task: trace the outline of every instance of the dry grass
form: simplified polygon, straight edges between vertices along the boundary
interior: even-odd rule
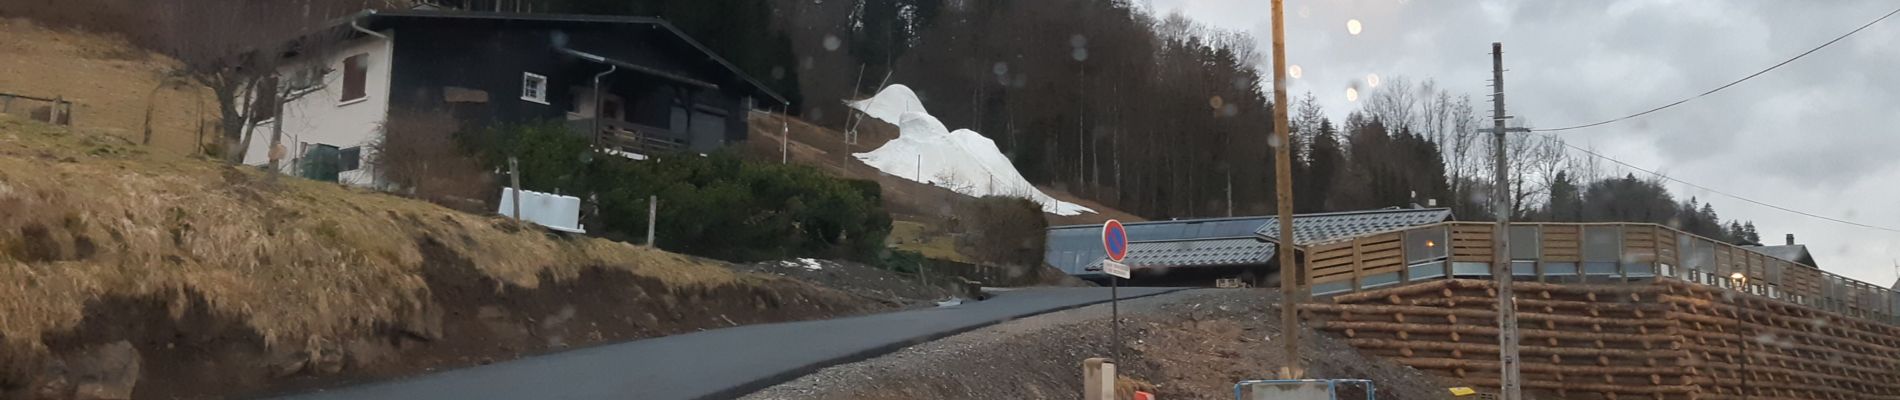
[[[425,261],[418,239],[429,237],[470,260],[476,269],[503,282],[534,288],[543,272],[564,280],[588,266],[608,266],[659,279],[675,289],[739,283],[761,278],[737,274],[711,262],[600,239],[554,237],[538,229],[521,229],[504,219],[460,213],[424,202],[288,177],[269,184],[261,172],[168,154],[150,154],[111,133],[74,131],[10,117],[0,117],[0,283],[0,335],[12,341],[37,341],[42,333],[74,327],[88,301],[108,295],[140,296],[187,290],[203,294],[215,314],[238,317],[264,336],[268,345],[299,344],[368,331],[374,325],[417,313],[430,297],[420,271]],[[173,313],[185,303],[178,298]]]
[[[929,226],[922,223],[910,221],[893,221],[891,231],[887,239],[887,243],[890,247],[917,252],[928,258],[947,260],[965,263],[975,262],[957,251],[957,238],[941,229],[933,229]]]
[[[181,155],[193,152],[201,117],[206,119],[207,140],[215,136],[216,104],[203,88],[193,85],[169,85],[159,90],[155,97],[149,97],[175,62],[165,57],[138,49],[120,38],[45,28],[24,19],[0,17],[0,92],[41,97],[62,97],[75,103],[73,121],[76,127],[136,141],[142,140],[145,109],[155,102],[152,147],[156,152]]]

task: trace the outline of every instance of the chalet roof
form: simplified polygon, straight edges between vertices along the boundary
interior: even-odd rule
[[[1779,259],[1808,266],[1819,267],[1805,245],[1794,245],[1758,246],[1741,246],[1741,248],[1753,251]]]
[[[763,84],[676,27],[666,20],[656,17],[588,15],[503,13],[417,9],[404,10],[375,10],[365,11],[357,17],[365,26],[378,27],[397,25],[408,21],[433,20],[512,21],[559,25],[611,24],[643,25],[667,31],[669,36],[698,51],[749,85],[751,89],[781,104],[790,104],[786,98]]]

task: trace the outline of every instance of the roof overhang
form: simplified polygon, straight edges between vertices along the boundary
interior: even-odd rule
[[[605,64],[638,72],[683,84],[708,89],[718,89],[719,85],[716,84],[652,68],[569,48],[563,46],[555,48],[559,52],[593,62]]]
[[[465,20],[478,21],[518,21],[554,24],[614,24],[645,25],[664,30],[683,43],[698,51],[748,85],[754,91],[783,106],[790,106],[789,100],[742,70],[704,45],[663,19],[654,17],[558,14],[537,14],[428,10],[367,10],[351,17],[334,21],[332,28],[346,28],[354,22],[373,30],[392,28],[401,20],[408,19]],[[685,78],[675,74],[671,77],[660,75],[665,73],[649,68],[642,68],[645,73],[659,72],[656,76]],[[620,62],[619,67],[633,69],[628,63]],[[595,56],[604,61],[612,60]]]

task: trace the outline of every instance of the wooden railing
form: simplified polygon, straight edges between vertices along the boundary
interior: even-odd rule
[[[570,120],[570,129],[583,133],[596,140],[601,149],[645,156],[686,151],[690,145],[686,140],[674,137],[669,130],[636,123],[609,119],[598,119],[599,132],[593,132],[596,126],[596,119]]]
[[[1730,244],[1653,224],[1611,223],[1513,223],[1512,271],[1518,281],[1607,283],[1667,279],[1742,291],[1784,302],[1805,305],[1846,315],[1900,325],[1900,292]],[[1488,223],[1450,222],[1308,245],[1306,249],[1309,282],[1315,295],[1333,295],[1432,280],[1459,278],[1489,278],[1493,252],[1493,225]],[[1747,278],[1737,281],[1731,277],[1738,273]]]
[[[31,119],[43,121],[57,125],[71,125],[72,108],[73,103],[61,97],[51,98],[46,98],[6,93],[0,93],[0,113],[10,114],[23,112]],[[33,103],[46,103],[44,106],[34,107]]]

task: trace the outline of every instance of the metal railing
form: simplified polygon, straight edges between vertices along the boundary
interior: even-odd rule
[[[1566,283],[1607,283],[1669,279],[1737,290],[1788,303],[1808,306],[1857,318],[1900,324],[1900,293],[1884,287],[1824,271],[1816,267],[1773,257],[1761,252],[1654,224],[1622,223],[1521,223],[1511,225],[1511,270],[1515,280]],[[1493,227],[1490,223],[1448,222],[1306,246],[1308,275],[1313,295],[1331,295],[1438,279],[1491,277]]]

